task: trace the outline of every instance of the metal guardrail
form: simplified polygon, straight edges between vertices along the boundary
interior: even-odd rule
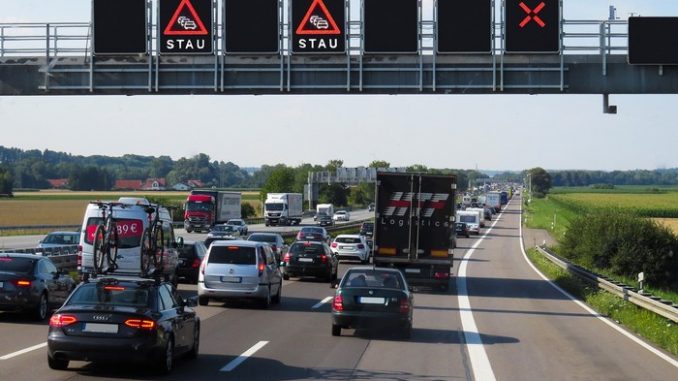
[[[62,229],[71,230],[75,230],[79,229],[82,225],[27,225],[25,226],[0,226],[0,233],[4,231],[28,230],[53,230]]]
[[[548,259],[556,265],[581,278],[591,283],[596,285],[600,288],[640,307],[651,311],[675,322],[678,322],[678,307],[669,301],[657,300],[660,298],[645,296],[635,291],[632,287],[611,281],[574,264],[555,254],[541,247],[537,246],[537,250]]]
[[[0,249],[0,253],[18,253],[37,254],[45,256],[58,256],[72,254],[76,254],[78,246],[76,245],[68,245],[66,246],[55,247],[47,248],[34,248],[12,249]]]

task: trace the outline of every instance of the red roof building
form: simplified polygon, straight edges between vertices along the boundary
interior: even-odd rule
[[[197,179],[191,179],[186,182],[189,187],[196,188],[202,188],[204,187],[204,183],[201,181]]]
[[[142,180],[132,180],[124,179],[122,180],[116,180],[114,187],[114,189],[119,190],[141,190],[143,184]]]
[[[64,189],[68,187],[68,179],[47,179],[48,183],[50,184],[53,189]]]
[[[166,182],[164,178],[150,178],[145,181],[143,188],[145,190],[164,190],[166,186]]]

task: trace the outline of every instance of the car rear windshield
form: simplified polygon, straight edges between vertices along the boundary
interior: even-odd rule
[[[66,305],[102,305],[142,307],[149,306],[150,300],[150,290],[146,287],[97,284],[92,283],[84,285],[76,289]]]
[[[344,243],[355,244],[361,243],[361,239],[357,237],[337,237],[336,240],[336,242],[340,243]]]
[[[362,230],[371,231],[374,229],[374,225],[372,224],[363,224],[361,228]]]
[[[301,233],[304,234],[317,234],[321,235],[323,234],[323,230],[318,228],[310,228],[304,227],[306,228],[302,228]]]
[[[77,245],[79,240],[79,234],[48,234],[41,243],[51,244],[70,245]]]
[[[0,272],[18,273],[22,273],[24,274],[32,272],[36,261],[36,259],[28,258],[4,257],[0,256]]]
[[[132,219],[115,219],[116,225],[118,232],[118,248],[132,248],[139,247],[142,235],[143,235],[143,224],[142,220]],[[103,223],[103,219],[100,217],[92,217],[88,219],[86,228],[85,241],[88,244],[93,244],[93,239],[96,229],[99,224]]]
[[[252,265],[256,264],[256,253],[255,248],[251,247],[231,246],[212,246],[209,256],[209,263],[220,264]]]
[[[468,223],[475,223],[476,219],[476,216],[466,215],[461,215],[459,219],[461,221],[459,222]]]
[[[179,257],[184,258],[192,258],[197,255],[196,249],[195,245],[185,244],[184,245],[184,246],[179,249]]]
[[[275,243],[276,241],[276,236],[270,235],[260,235],[254,234],[256,235],[252,235],[247,239],[250,241],[262,242]]]
[[[323,245],[319,244],[309,243],[310,244],[302,243],[294,243],[290,249],[290,253],[295,254],[325,254]]]
[[[350,270],[348,274],[343,278],[341,286],[343,288],[368,287],[373,288],[385,288],[402,289],[405,287],[401,277],[398,273],[392,272],[369,270]]]

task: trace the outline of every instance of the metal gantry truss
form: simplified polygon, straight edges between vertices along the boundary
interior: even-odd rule
[[[502,14],[500,21],[492,21],[492,51],[488,54],[437,54],[437,19],[423,20],[422,5],[419,0],[419,48],[417,54],[387,55],[365,54],[364,49],[364,26],[362,20],[351,20],[351,1],[346,1],[345,54],[293,55],[289,8],[285,13],[286,1],[279,0],[280,22],[280,53],[272,55],[225,54],[224,49],[224,25],[218,21],[214,26],[213,36],[215,49],[212,55],[181,55],[163,56],[158,53],[158,20],[153,21],[152,5],[148,2],[148,54],[131,56],[97,56],[92,53],[92,26],[87,23],[0,24],[0,95],[83,94],[357,94],[396,94],[501,93],[526,94],[549,93],[609,94],[622,93],[678,93],[678,73],[674,68],[629,66],[626,62],[627,46],[627,22],[612,20],[561,20],[560,54],[506,54],[503,12],[491,12]],[[220,14],[216,0],[213,0],[214,12]]]

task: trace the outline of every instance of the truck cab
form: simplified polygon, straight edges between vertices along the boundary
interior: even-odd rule
[[[187,233],[191,233],[193,231],[209,231],[210,227],[214,224],[215,218],[214,212],[215,208],[215,201],[213,196],[201,194],[192,194],[187,197],[185,205],[184,222],[184,227]]]

